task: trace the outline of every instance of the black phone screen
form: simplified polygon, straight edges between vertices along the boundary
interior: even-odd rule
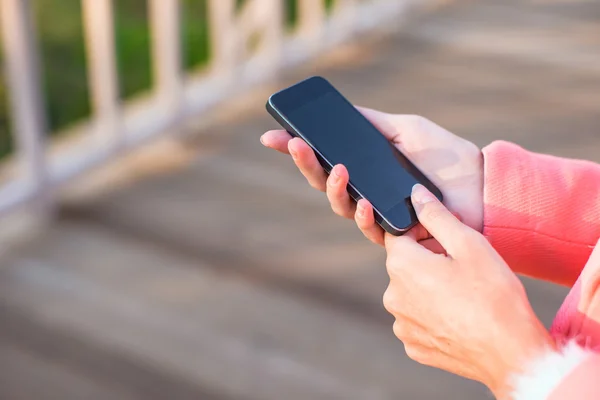
[[[427,179],[400,153],[389,140],[328,82],[321,78],[312,78],[298,84],[296,88],[292,87],[285,98],[285,91],[281,92],[282,96],[279,102],[275,94],[271,100],[290,125],[331,165],[344,164],[348,170],[351,185],[385,217],[394,221],[397,228],[404,228],[417,221],[408,208],[413,185]],[[303,91],[302,84],[307,85]]]
[[[402,161],[390,143],[380,132],[340,95],[333,92],[329,92],[291,112],[290,119],[296,127],[333,165],[344,164],[348,170],[352,182],[357,190],[365,195],[380,212],[387,212],[410,195],[412,186],[419,182],[402,166]]]

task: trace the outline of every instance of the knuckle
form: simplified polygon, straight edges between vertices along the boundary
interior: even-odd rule
[[[400,259],[396,256],[389,253],[391,253],[388,248],[388,254],[386,260],[386,269],[388,273],[389,276],[392,277],[398,276],[402,268],[401,266]]]
[[[469,229],[463,229],[455,233],[454,239],[457,245],[462,248],[469,249],[474,249],[474,247],[480,246],[483,242],[483,236],[479,234],[473,230]]]
[[[383,298],[383,303],[384,307],[389,313],[393,315],[398,312],[398,304],[399,306],[398,298],[395,292],[390,285],[384,293]]]
[[[408,337],[408,332],[405,324],[397,320],[396,320],[393,325],[393,332],[396,337],[400,340],[404,342]]]
[[[431,365],[431,358],[429,354],[425,349],[421,347],[408,344],[409,345],[405,345],[405,351],[408,357],[414,361],[420,364],[427,365]]]
[[[422,357],[423,359],[422,352],[418,347],[410,345],[411,344],[405,344],[405,351],[408,357],[414,361],[421,363]]]

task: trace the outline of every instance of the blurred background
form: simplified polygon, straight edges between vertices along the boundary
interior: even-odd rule
[[[411,362],[391,331],[392,321],[380,303],[387,284],[383,251],[366,241],[350,222],[334,217],[323,194],[313,191],[286,157],[263,148],[258,139],[264,131],[278,127],[263,110],[269,94],[315,73],[326,77],[354,103],[391,112],[420,114],[483,147],[495,139],[511,140],[535,151],[600,161],[600,2],[591,0],[180,0],[0,0],[0,399],[201,399],[214,400],[337,399],[478,399],[489,396],[480,385]],[[527,290],[539,316],[548,326],[567,289],[526,279]]]

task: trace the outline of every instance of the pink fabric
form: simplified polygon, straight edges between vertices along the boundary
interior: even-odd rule
[[[505,142],[495,142],[483,150],[485,163],[484,208],[484,234],[515,272],[573,287],[555,318],[551,332],[558,342],[575,338],[581,345],[594,349],[600,348],[600,245],[592,252],[600,235],[600,165],[584,161],[563,159],[551,156],[531,153],[513,144]],[[600,353],[579,366],[558,386],[550,398],[554,400],[571,399],[600,399],[600,385],[595,381],[600,379]]]
[[[485,162],[484,209],[484,234],[517,273],[570,286],[575,282],[586,262],[600,234],[600,166],[590,162],[560,159],[556,157],[531,153],[513,144],[501,141],[493,143],[483,150]]]

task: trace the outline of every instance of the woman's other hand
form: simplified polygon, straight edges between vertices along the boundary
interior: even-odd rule
[[[386,235],[387,267],[391,282],[384,296],[384,306],[396,319],[393,332],[404,343],[407,354],[415,361],[482,382],[500,398],[504,398],[510,390],[510,377],[519,372],[528,361],[554,346],[552,339],[532,310],[521,282],[480,233],[462,223],[454,216],[423,186],[417,185],[413,191],[412,200],[421,223],[444,249],[447,255],[433,253],[419,243],[412,231],[401,237]]]
[[[451,211],[459,215],[464,223],[478,231],[482,231],[483,221],[483,162],[480,149],[472,143],[454,135],[430,121],[418,116],[388,114],[360,107],[359,111],[377,127],[383,135],[414,163],[444,194],[444,202]],[[335,213],[346,218],[355,219],[359,227],[368,239],[380,245],[384,245],[384,232],[374,220],[372,205],[367,201],[361,201],[357,206],[347,193],[346,188],[349,178],[347,169],[342,165],[335,166],[329,176],[324,172],[311,148],[301,139],[291,137],[285,130],[267,131],[261,138],[261,142],[266,146],[287,154],[291,154],[295,163],[311,185],[318,190],[325,191]]]

